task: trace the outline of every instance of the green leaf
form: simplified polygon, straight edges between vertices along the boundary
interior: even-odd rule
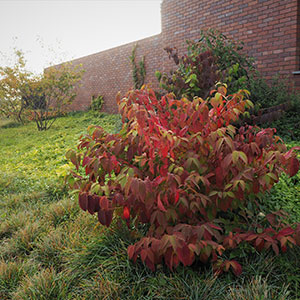
[[[248,163],[248,159],[245,153],[241,151],[240,152],[240,157],[243,161],[246,165]]]
[[[233,151],[232,156],[233,163],[235,164],[237,163],[239,158],[246,164],[248,163],[248,161],[247,157],[245,153],[241,151]]]
[[[177,245],[177,241],[176,236],[172,235],[170,235],[169,234],[168,239],[174,250],[175,251],[176,251]]]
[[[236,164],[239,158],[239,151],[233,151],[232,156],[232,160],[234,164]]]
[[[218,101],[222,100],[222,96],[218,91],[215,95],[216,100]]]

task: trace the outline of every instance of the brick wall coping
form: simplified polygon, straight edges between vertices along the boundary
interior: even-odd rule
[[[77,61],[81,62],[81,61],[86,59],[90,57],[96,56],[100,54],[103,54],[108,52],[112,52],[124,47],[124,48],[132,44],[132,45],[141,43],[147,40],[149,40],[159,38],[161,37],[161,33],[154,35],[143,38],[144,39],[137,40],[111,48],[101,51],[84,56],[80,57],[81,58],[76,58],[72,60],[68,61],[68,63],[76,63]],[[50,66],[44,69],[46,70],[51,67],[56,67],[61,65],[65,63],[65,62]]]

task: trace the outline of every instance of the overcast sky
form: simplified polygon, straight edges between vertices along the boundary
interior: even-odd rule
[[[161,32],[160,8],[161,0],[35,0],[0,0],[0,52],[6,56],[0,55],[0,65],[7,65],[14,47],[23,50],[28,63],[28,68],[35,72],[40,72],[51,63],[57,63],[87,55],[150,36]]]

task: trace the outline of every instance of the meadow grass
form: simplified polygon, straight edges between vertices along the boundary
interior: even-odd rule
[[[243,274],[236,278],[231,272],[215,278],[210,266],[197,263],[187,268],[180,267],[173,273],[160,264],[155,272],[150,271],[140,261],[135,264],[128,260],[127,248],[134,240],[126,228],[118,228],[115,223],[108,229],[99,225],[96,218],[80,210],[76,198],[70,194],[63,184],[63,178],[71,166],[65,158],[67,149],[76,147],[80,135],[85,133],[90,124],[100,125],[110,132],[116,132],[120,127],[120,118],[116,115],[103,115],[96,117],[89,113],[78,113],[57,119],[50,131],[38,132],[33,122],[20,126],[6,120],[0,120],[0,198],[0,299],[50,299],[146,299],[219,299],[223,300],[236,299],[300,299],[300,248],[292,249],[277,257],[268,252],[242,255],[238,258],[243,267]],[[286,209],[290,214],[291,220],[300,222],[300,177],[299,173],[293,179],[283,175],[281,180],[265,198],[265,209]]]

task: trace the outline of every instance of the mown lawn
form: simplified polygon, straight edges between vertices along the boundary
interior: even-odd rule
[[[295,248],[276,258],[272,253],[253,253],[250,257],[241,255],[238,260],[243,265],[243,274],[238,278],[230,273],[215,278],[210,267],[196,264],[188,268],[180,267],[173,273],[161,265],[154,274],[141,263],[134,264],[128,260],[126,248],[132,242],[132,238],[126,228],[120,230],[113,226],[107,229],[99,225],[95,217],[85,213],[79,209],[76,198],[64,187],[62,179],[70,167],[64,156],[68,148],[75,148],[79,137],[90,124],[99,124],[112,133],[120,128],[120,118],[116,115],[104,115],[100,118],[87,113],[80,113],[58,119],[51,129],[45,132],[38,132],[33,122],[21,127],[6,121],[0,120],[0,271],[0,299],[163,299],[300,299],[300,248]],[[265,198],[265,209],[284,209],[289,212],[291,221],[300,221],[300,173],[293,178],[284,177]],[[300,141],[292,143],[300,145]]]

